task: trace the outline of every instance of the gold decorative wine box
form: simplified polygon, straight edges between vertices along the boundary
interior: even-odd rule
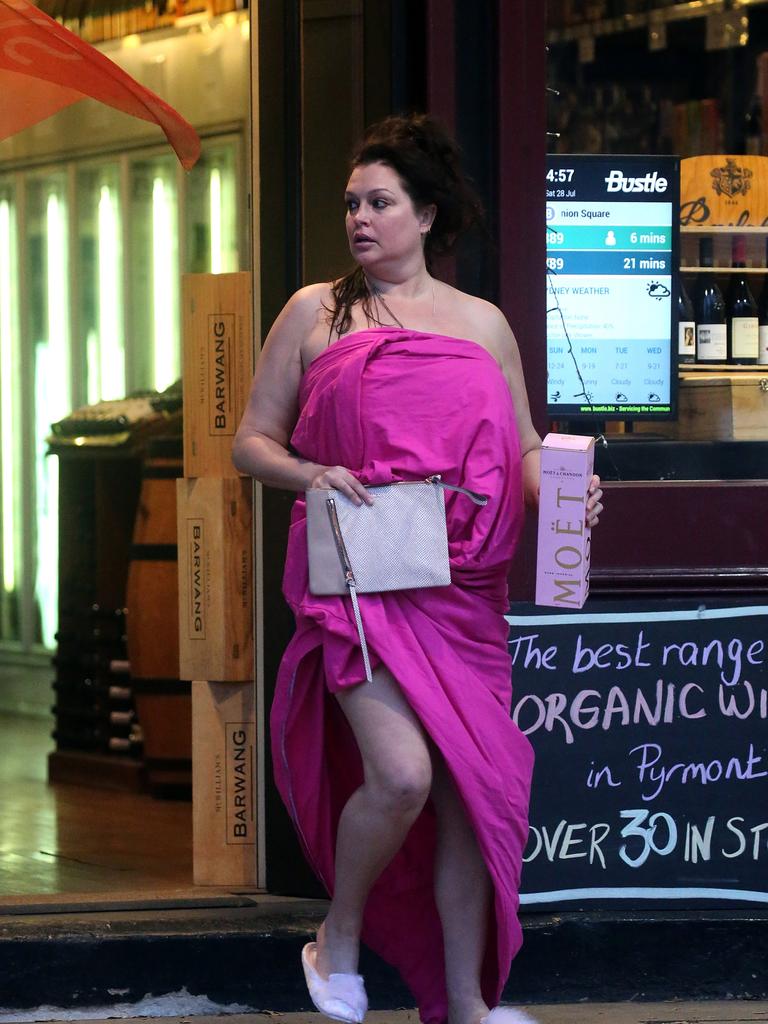
[[[246,405],[253,373],[252,288],[250,271],[224,274],[189,274],[182,277],[184,433],[184,476],[189,477],[235,477],[239,475],[230,461],[233,439]]]
[[[257,873],[255,797],[257,790],[255,774],[257,763],[254,688],[252,682],[234,684],[192,681],[193,786],[193,825],[194,881],[195,885],[256,885]]]
[[[209,478],[177,480],[177,518],[179,573],[179,643],[180,679],[243,682],[253,678],[254,651],[253,647],[252,482],[250,478]]]
[[[768,440],[768,366],[755,368],[730,372],[726,370],[681,370],[679,382],[679,420],[665,424],[665,434],[679,440]],[[635,422],[635,430],[658,432],[659,424]]]

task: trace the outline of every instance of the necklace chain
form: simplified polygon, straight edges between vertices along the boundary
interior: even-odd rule
[[[384,299],[380,290],[375,286],[372,294],[376,304],[381,303],[384,309],[397,326],[404,330],[404,326],[391,310]]]
[[[404,325],[392,311],[386,302],[380,289],[375,284],[372,287],[366,276],[366,280],[370,294],[376,304],[380,303],[386,312],[398,327],[405,329]],[[432,317],[435,318],[436,302],[434,280],[432,282]]]

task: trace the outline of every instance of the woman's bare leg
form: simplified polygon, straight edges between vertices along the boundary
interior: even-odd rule
[[[480,978],[487,937],[488,918],[492,895],[492,884],[474,833],[449,772],[440,754],[436,752],[433,761],[434,778],[432,792],[438,823],[435,869],[435,895],[443,929],[447,989],[449,1004],[448,1024],[477,1024],[489,1011],[481,995]]]
[[[422,728],[391,673],[382,667],[373,672],[373,683],[363,683],[336,696],[353,731],[363,760],[365,782],[352,796],[343,810],[338,828],[335,864],[335,889],[327,917],[318,933],[317,970],[326,978],[331,972],[356,973],[363,911],[370,888],[398,850],[429,796],[432,779],[430,751]]]

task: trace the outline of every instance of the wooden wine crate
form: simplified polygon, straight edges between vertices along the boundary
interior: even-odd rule
[[[753,370],[728,371],[681,371],[679,385],[679,420],[664,425],[664,434],[678,440],[753,440],[768,439],[768,367],[757,367]],[[634,426],[636,432],[659,432],[659,424],[637,421]]]
[[[255,812],[257,755],[254,687],[251,681],[234,685],[196,680],[192,682],[193,804],[193,849],[194,883],[198,885],[257,885],[256,816]]]
[[[252,479],[201,478],[177,480],[177,495],[179,574],[179,646],[180,678],[235,682],[253,678],[253,648]]]
[[[238,477],[231,458],[233,439],[246,405],[254,367],[252,319],[252,276],[249,271],[224,274],[189,274],[182,277],[184,432],[184,475],[188,477]]]
[[[680,174],[681,204],[684,221],[702,228],[737,225],[742,228],[763,227],[768,213],[768,157],[759,155],[727,154],[719,153],[686,158],[681,161]]]

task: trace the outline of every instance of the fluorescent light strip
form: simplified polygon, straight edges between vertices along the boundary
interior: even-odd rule
[[[211,171],[210,180],[210,235],[211,257],[210,264],[212,273],[222,273],[222,189],[221,172],[217,167]]]
[[[47,201],[47,315],[50,381],[56,385],[51,391],[49,403],[46,408],[39,410],[44,420],[42,427],[46,432],[50,423],[62,418],[71,411],[71,395],[67,338],[68,308],[66,283],[67,279],[67,247],[65,218],[58,195],[51,191]]]
[[[71,412],[71,393],[68,326],[69,318],[67,285],[68,277],[68,254],[66,212],[57,193],[52,190],[48,195],[46,206],[46,228],[47,344],[38,344],[35,365],[36,474],[38,485],[36,533],[37,540],[36,593],[40,610],[42,641],[48,647],[54,647],[58,618],[58,511],[59,469],[57,458],[47,459],[44,453],[44,441],[52,423]]]
[[[87,381],[87,403],[91,406],[102,399],[101,364],[98,331],[94,328],[90,328],[87,333],[85,345],[86,355]]]
[[[119,219],[114,191],[107,185],[103,185],[100,190],[98,209],[98,327],[100,400],[122,398],[125,393],[125,354],[120,322],[120,274]]]
[[[165,182],[159,175],[153,180],[152,199],[152,247],[154,382],[156,390],[163,390],[176,380],[178,375],[178,360],[175,341],[173,298],[175,286],[174,236],[171,202],[167,194]]]
[[[14,250],[11,208],[8,199],[1,199],[0,204],[0,430],[4,439],[0,469],[2,484],[2,516],[3,586],[6,592],[11,594],[16,588],[16,569],[15,546],[16,537],[14,453],[16,449],[17,440],[14,392],[16,383],[14,371],[14,350],[15,346],[13,314],[14,303],[13,284]]]

